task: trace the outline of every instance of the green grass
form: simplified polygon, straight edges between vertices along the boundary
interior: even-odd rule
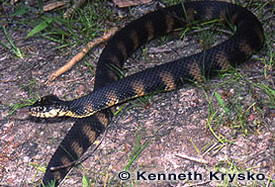
[[[5,36],[8,41],[8,43],[6,43],[2,41],[1,42],[2,45],[13,53],[17,57],[21,59],[25,58],[24,57],[24,56],[23,52],[19,49],[21,48],[16,47],[16,46],[12,39],[10,35],[7,31],[5,26],[3,24],[2,29],[3,31]]]
[[[133,163],[141,153],[149,144],[151,140],[150,139],[145,141],[143,144],[142,141],[139,131],[136,134],[135,143],[133,147],[132,153],[129,155],[128,160],[129,160],[124,170],[128,171],[131,166]]]
[[[215,119],[215,126],[218,128],[220,124],[224,124],[228,125],[232,128],[236,128],[240,130],[245,134],[248,132],[249,124],[251,125],[251,121],[249,119],[250,116],[257,116],[259,117],[258,121],[253,120],[252,123],[256,125],[261,123],[261,112],[262,105],[269,106],[274,106],[274,91],[271,87],[267,85],[262,82],[255,83],[244,76],[240,73],[236,72],[233,74],[228,74],[223,76],[231,76],[227,80],[223,82],[214,89],[223,89],[227,101],[225,101],[221,95],[216,91],[211,92],[211,97],[207,96],[209,104],[209,120],[212,124],[212,119]],[[258,99],[255,95],[255,89],[262,94]],[[252,101],[246,101],[248,97]],[[249,88],[253,88],[250,91]],[[235,93],[229,93],[233,91]],[[212,106],[217,104],[217,106]],[[249,89],[242,89],[247,88]],[[264,98],[266,99],[259,99]],[[226,95],[229,94],[229,96]]]
[[[104,25],[105,20],[112,14],[112,11],[108,10],[106,6],[106,1],[95,0],[91,5],[90,1],[86,6],[77,10],[71,19],[67,19],[63,18],[64,10],[60,11],[56,10],[50,12],[56,12],[55,15],[46,12],[42,13],[35,18],[31,18],[32,21],[28,20],[28,16],[32,14],[29,7],[25,5],[19,5],[15,11],[10,15],[16,19],[19,15],[25,15],[25,19],[17,19],[18,24],[27,24],[32,30],[26,34],[26,38],[41,37],[41,36],[49,40],[57,43],[57,48],[61,48],[59,49],[70,47],[68,48],[74,47],[80,45],[86,44],[94,38],[102,35],[105,30]]]
[[[22,90],[27,90],[28,92],[29,98],[24,98],[19,100],[19,102],[14,102],[16,103],[10,106],[9,116],[13,115],[15,112],[22,108],[33,105],[36,101],[40,99],[40,95],[36,92],[33,90],[35,90],[37,86],[35,82],[33,81],[29,83],[30,84],[20,86]]]

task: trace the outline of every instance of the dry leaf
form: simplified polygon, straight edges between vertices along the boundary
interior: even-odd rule
[[[133,6],[144,4],[151,2],[153,0],[113,0],[113,1],[118,7],[123,8]]]
[[[10,3],[12,5],[18,2],[20,0],[11,0]]]
[[[63,1],[65,2],[58,1],[56,2],[50,3],[44,6],[43,9],[44,12],[51,11],[51,10],[59,8],[60,9],[65,8],[68,3],[69,2]]]

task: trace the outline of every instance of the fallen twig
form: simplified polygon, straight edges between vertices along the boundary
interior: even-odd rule
[[[72,68],[72,66],[82,59],[89,51],[90,50],[94,47],[110,39],[111,36],[119,29],[118,27],[114,27],[107,33],[102,37],[100,38],[98,38],[88,43],[87,46],[82,49],[81,52],[76,55],[69,61],[64,65],[54,72],[48,76],[48,80],[51,81],[55,80],[56,78],[67,71]]]
[[[186,159],[200,163],[207,164],[208,164],[208,161],[204,160],[205,159],[200,159],[193,157],[192,157],[185,155],[179,154],[175,154],[175,156],[185,159]]]

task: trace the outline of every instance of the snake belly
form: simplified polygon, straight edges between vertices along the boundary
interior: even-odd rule
[[[251,12],[244,8],[230,3],[211,1],[195,1],[176,5],[152,12],[136,20],[131,22],[115,34],[109,41],[102,53],[98,62],[96,71],[94,91],[83,97],[70,101],[62,101],[54,96],[48,96],[37,102],[30,110],[30,114],[37,117],[46,117],[67,116],[79,118],[61,143],[50,162],[43,180],[43,184],[48,184],[50,180],[56,180],[55,186],[59,184],[73,166],[76,159],[77,161],[111,122],[112,112],[109,108],[119,103],[157,91],[170,91],[175,89],[190,81],[202,82],[206,79],[211,78],[218,71],[223,71],[228,69],[243,62],[260,49],[264,41],[263,29],[259,21]],[[199,21],[213,20],[214,19],[236,26],[237,30],[232,37],[220,44],[200,53],[151,68],[145,70],[121,79],[118,76],[111,67],[115,66],[121,69],[128,56],[143,44],[157,36],[165,34],[189,24]],[[67,166],[54,171],[50,168],[59,166]],[[48,112],[46,108],[50,109],[51,115],[42,112]]]

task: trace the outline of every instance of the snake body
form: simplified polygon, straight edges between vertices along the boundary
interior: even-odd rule
[[[43,181],[46,183],[53,179],[57,180],[56,186],[62,180],[73,165],[61,169],[53,172],[49,168],[69,164],[81,157],[96,138],[110,122],[112,114],[108,108],[127,100],[146,95],[156,91],[171,91],[181,86],[187,82],[202,82],[206,79],[211,78],[218,71],[224,71],[243,62],[260,49],[264,41],[263,29],[260,23],[257,19],[251,12],[244,8],[230,3],[211,1],[197,1],[172,6],[150,13],[136,20],[131,22],[115,34],[109,41],[102,53],[99,59],[96,71],[95,84],[94,91],[87,95],[71,101],[63,101],[52,95],[43,98],[35,103],[30,109],[30,115],[38,117],[46,117],[68,116],[76,118],[80,118],[69,132],[52,158],[49,164]],[[165,34],[177,29],[198,21],[204,21],[216,19],[237,27],[237,30],[232,37],[220,44],[200,53],[185,58],[181,58],[137,73],[121,79],[120,80],[112,67],[115,66],[121,69],[128,56],[143,44],[157,36]]]

